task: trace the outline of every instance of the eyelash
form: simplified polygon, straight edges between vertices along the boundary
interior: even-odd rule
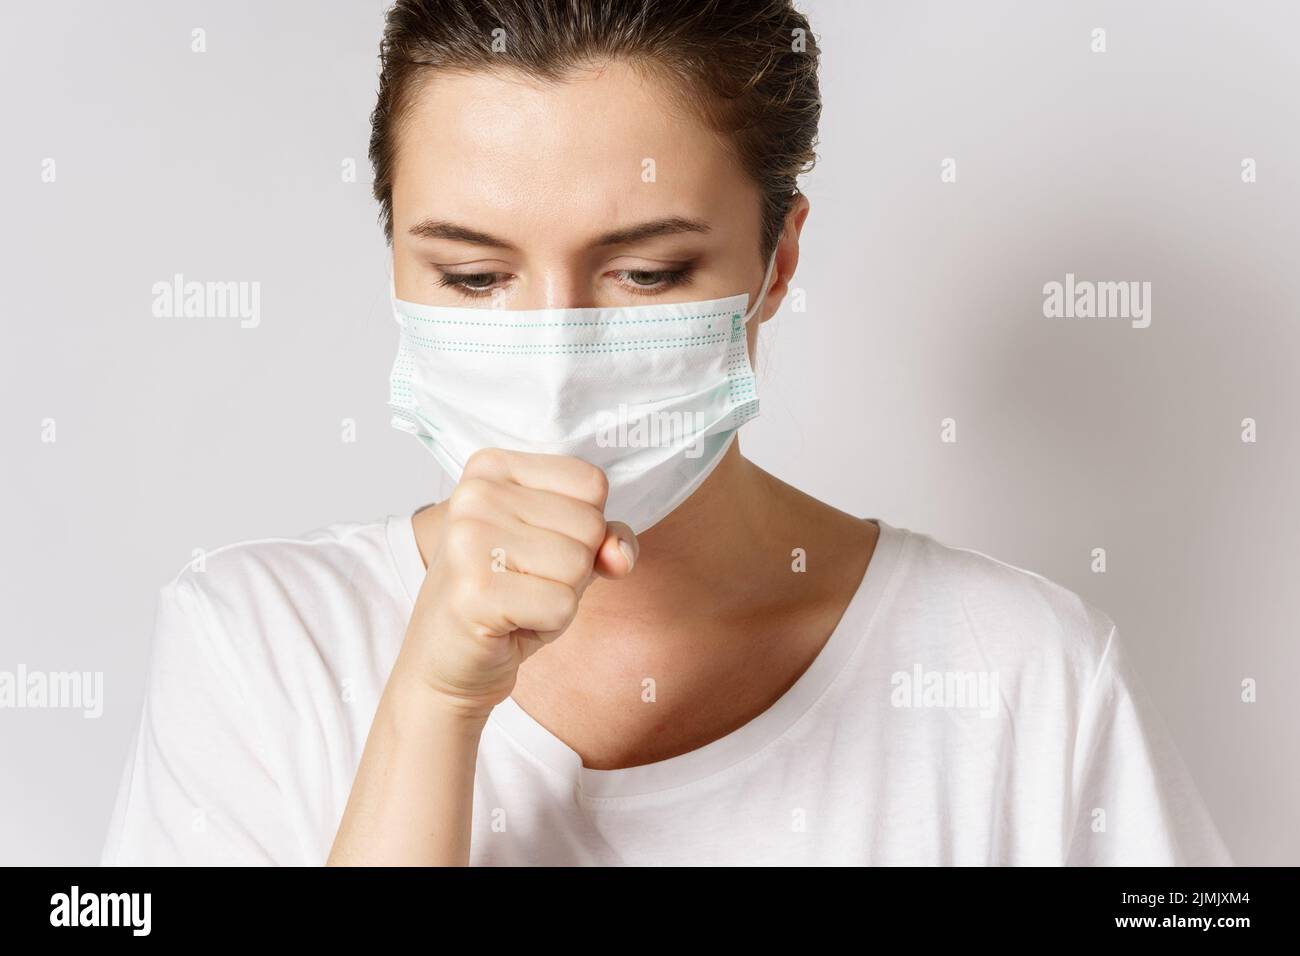
[[[627,289],[636,295],[654,295],[689,282],[694,268],[689,265],[677,270],[616,270],[613,274],[621,277],[620,282]],[[452,289],[464,298],[477,299],[491,296],[496,289],[499,279],[504,273],[470,273],[462,274],[442,272],[438,283],[440,287]],[[639,275],[643,277],[655,277],[655,281],[648,285],[629,282],[626,278],[632,275]],[[494,280],[490,285],[479,287],[470,284],[474,280],[482,280],[486,278]]]

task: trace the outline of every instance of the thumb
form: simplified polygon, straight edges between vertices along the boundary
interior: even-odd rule
[[[639,553],[639,542],[629,526],[621,522],[608,522],[605,538],[597,552],[594,566],[594,570],[599,576],[610,579],[623,579],[631,573]]]

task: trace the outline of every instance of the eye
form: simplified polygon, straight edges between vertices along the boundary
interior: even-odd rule
[[[480,297],[490,294],[501,282],[506,276],[502,273],[489,272],[473,273],[457,273],[441,272],[441,277],[438,283],[440,287],[451,288],[460,294],[467,297]]]
[[[624,287],[637,294],[654,294],[685,283],[689,281],[691,272],[689,266],[674,270],[618,270],[612,273]]]

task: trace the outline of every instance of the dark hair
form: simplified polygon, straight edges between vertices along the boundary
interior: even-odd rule
[[[770,256],[797,191],[797,177],[812,167],[821,105],[817,74],[818,53],[807,19],[787,0],[397,0],[388,11],[380,51],[381,69],[377,104],[373,112],[369,154],[374,170],[374,189],[386,238],[392,239],[392,187],[399,135],[406,111],[425,81],[439,70],[517,70],[539,79],[561,80],[574,69],[601,59],[624,59],[668,77],[678,95],[729,141],[738,160],[762,193],[760,255]]]

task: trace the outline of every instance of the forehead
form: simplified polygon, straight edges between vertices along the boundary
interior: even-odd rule
[[[747,198],[756,202],[757,194],[722,138],[691,110],[685,109],[662,81],[627,64],[613,63],[590,68],[558,82],[539,81],[511,71],[433,74],[414,97],[400,133],[393,187],[394,222],[398,231],[430,215],[523,234],[531,228],[587,230],[669,214],[721,219]]]

